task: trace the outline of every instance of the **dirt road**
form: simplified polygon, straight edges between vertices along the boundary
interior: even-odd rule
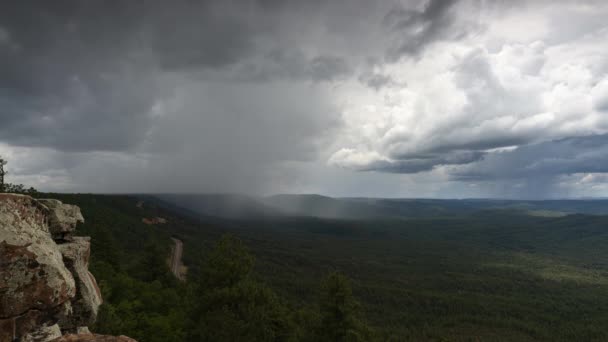
[[[183,243],[181,240],[175,238],[171,238],[175,243],[172,254],[171,259],[171,271],[178,279],[182,280],[186,280],[182,271],[182,265]]]

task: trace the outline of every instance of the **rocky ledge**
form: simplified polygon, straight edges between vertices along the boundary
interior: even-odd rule
[[[94,276],[88,270],[90,250],[90,241],[88,237],[74,237],[73,233],[78,223],[85,222],[79,208],[56,200],[37,200],[29,196],[14,194],[0,194],[0,342],[27,341],[134,341],[124,336],[116,337],[89,334],[87,326],[94,323],[102,298]]]
[[[93,334],[71,334],[67,335],[64,335],[52,341],[53,342],[136,342],[136,341],[128,337],[122,335],[117,337],[116,336],[112,336]]]

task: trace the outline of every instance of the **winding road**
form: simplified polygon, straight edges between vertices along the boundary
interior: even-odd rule
[[[175,238],[171,238],[175,244],[173,250],[171,258],[171,272],[180,280],[185,280],[184,273],[183,275],[182,268],[183,241]]]

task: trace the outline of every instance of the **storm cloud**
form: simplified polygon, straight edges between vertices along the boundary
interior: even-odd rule
[[[608,5],[600,1],[538,1],[488,2],[472,0],[310,1],[150,1],[27,1],[4,4],[0,13],[0,154],[9,159],[13,181],[57,191],[130,192],[267,192],[311,191],[350,195],[385,195],[390,183],[407,184],[402,196],[450,196],[469,184],[485,197],[484,186],[494,183],[514,185],[543,179],[543,191],[566,186],[584,191],[588,185],[601,183],[608,168],[603,154],[608,125],[608,50],[603,43],[608,37]]]
[[[16,173],[20,175],[51,172],[53,165],[21,162],[35,155],[36,149],[43,149],[61,160],[76,158],[79,162],[64,164],[65,177],[73,179],[75,187],[99,191],[174,191],[254,191],[274,163],[314,159],[318,146],[340,123],[339,114],[323,90],[325,83],[351,73],[349,65],[340,57],[302,50],[301,46],[283,46],[281,21],[292,12],[279,3],[263,2],[178,1],[170,3],[155,1],[116,2],[112,1],[61,1],[49,3],[25,1],[4,6],[0,16],[0,120],[0,140],[30,154],[11,157]],[[94,165],[114,176],[107,180],[94,176],[104,171],[91,170],[85,165]],[[48,183],[62,189],[68,182]]]

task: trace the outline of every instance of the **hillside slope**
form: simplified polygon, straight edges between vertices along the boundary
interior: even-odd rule
[[[91,266],[97,276],[108,305],[102,312],[104,322],[122,325],[123,332],[144,341],[182,341],[189,328],[181,325],[185,315],[174,307],[188,306],[187,287],[182,286],[169,274],[165,258],[155,259],[156,254],[169,255],[172,235],[184,242],[184,261],[192,275],[199,273],[201,253],[211,250],[216,241],[226,232],[238,236],[256,257],[257,277],[266,282],[294,309],[316,301],[319,281],[331,271],[338,270],[351,277],[355,296],[361,300],[365,315],[380,336],[409,341],[448,339],[458,341],[477,340],[531,341],[608,340],[605,308],[608,304],[608,219],[603,216],[572,215],[561,217],[527,216],[526,211],[501,209],[463,210],[456,216],[429,216],[407,219],[386,217],[342,220],[286,215],[222,218],[207,216],[150,201],[138,208],[139,196],[61,195],[65,202],[79,204],[88,220],[78,231],[92,236],[93,251]],[[167,224],[147,225],[141,222],[141,217],[164,217]],[[153,272],[155,263],[166,267],[167,279],[163,272]],[[100,327],[104,333],[114,333],[107,325]]]

